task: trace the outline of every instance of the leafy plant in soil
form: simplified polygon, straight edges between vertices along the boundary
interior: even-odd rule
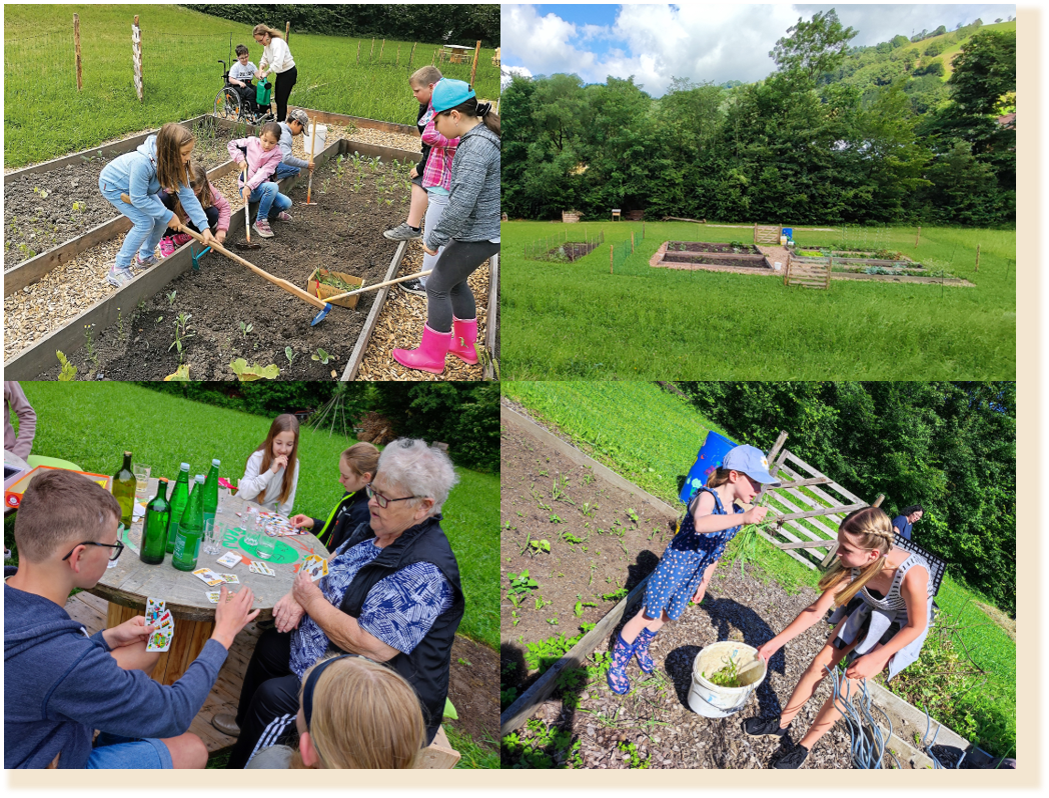
[[[58,378],[59,381],[74,381],[77,373],[77,368],[71,364],[61,350],[56,350],[56,355],[62,368]]]
[[[357,285],[351,285],[334,274],[323,270],[318,273],[318,280],[321,284],[329,286],[338,290],[341,292],[357,290],[361,286]]]
[[[239,381],[254,381],[260,379],[273,379],[280,375],[279,368],[274,364],[264,367],[257,363],[249,366],[244,358],[237,358],[229,364],[231,368],[237,376]]]
[[[322,364],[327,365],[330,360],[334,360],[334,357],[326,352],[322,348],[318,348],[317,352],[311,356],[312,360],[321,362]]]
[[[530,546],[531,552],[533,555],[543,552],[549,553],[551,548],[548,539],[543,539],[541,540],[530,540]]]
[[[179,356],[179,363],[182,364],[184,344],[187,339],[196,335],[195,331],[190,331],[188,327],[192,314],[183,312],[179,314],[174,323],[175,329],[174,339],[172,343],[168,348],[169,352],[172,348],[176,348]]]
[[[519,574],[510,573],[508,577],[510,586],[508,593],[508,597],[515,607],[519,606],[520,602],[530,591],[538,588],[538,582],[529,576],[528,569],[525,569]]]

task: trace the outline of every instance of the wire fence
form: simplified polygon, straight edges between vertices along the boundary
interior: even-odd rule
[[[611,250],[611,269],[613,274],[640,276],[648,275],[651,271],[648,265],[648,260],[640,254],[638,250],[645,237],[645,228],[643,224],[641,227],[631,232],[631,237],[612,245]]]
[[[573,262],[586,255],[604,243],[604,232],[599,232],[592,235],[584,230],[582,241],[575,239],[569,241],[569,233],[567,229],[559,233],[523,245],[526,259],[548,262]]]

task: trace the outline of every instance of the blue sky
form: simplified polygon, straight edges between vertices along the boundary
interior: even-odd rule
[[[986,24],[1016,15],[1016,5],[964,4],[754,4],[715,3],[709,4],[640,4],[618,5],[555,4],[503,4],[502,9],[502,62],[505,70],[529,74],[575,73],[588,82],[603,82],[609,74],[623,79],[632,75],[653,96],[661,96],[675,76],[699,82],[752,81],[766,77],[775,67],[767,54],[799,17],[809,18],[816,12],[835,8],[842,23],[859,31],[852,45],[872,45],[901,33],[907,36],[944,25],[950,30],[979,18]]]

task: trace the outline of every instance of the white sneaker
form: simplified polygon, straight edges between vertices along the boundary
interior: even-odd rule
[[[119,268],[114,264],[110,269],[106,278],[107,282],[114,287],[120,288],[132,280],[134,276],[130,268]]]

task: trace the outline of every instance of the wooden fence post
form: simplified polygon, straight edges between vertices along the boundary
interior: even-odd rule
[[[286,26],[285,39],[286,43],[288,43],[290,39],[290,21],[286,21]]]
[[[360,49],[361,43],[359,39],[358,41],[357,56],[356,63],[359,64],[360,62]]]
[[[414,56],[414,52],[418,43],[416,41],[413,45],[409,58],[408,67],[411,68]]]
[[[431,66],[435,65],[437,59],[438,49],[434,49],[433,56],[431,62]]]
[[[470,86],[473,87],[475,80],[476,71],[477,67],[477,63],[479,56],[479,51],[481,47],[481,40],[477,40],[476,44],[475,51],[471,73]]]
[[[395,60],[395,66],[399,66],[399,57],[400,43],[398,43],[398,45]]]
[[[381,62],[382,57],[384,49],[385,41],[383,38],[380,49],[379,61]]]
[[[373,36],[371,43],[371,47],[370,51],[369,58],[372,58],[374,54],[374,38]]]
[[[635,232],[631,232],[631,253],[633,254],[635,248],[634,233]]]
[[[141,33],[139,25],[139,16],[135,15],[133,23],[132,37],[133,53],[134,83],[139,101],[142,102],[144,97],[141,43]]]
[[[79,14],[74,14],[74,33],[75,55],[76,77],[78,91],[82,91],[82,67]]]
[[[917,248],[919,244],[920,235],[921,229],[920,224],[917,229],[917,233],[916,237],[915,248]]]
[[[610,274],[614,273],[613,272],[614,254],[614,245],[610,245]]]
[[[977,271],[978,273],[980,254],[980,247],[979,243],[977,247],[976,254],[975,271]]]

